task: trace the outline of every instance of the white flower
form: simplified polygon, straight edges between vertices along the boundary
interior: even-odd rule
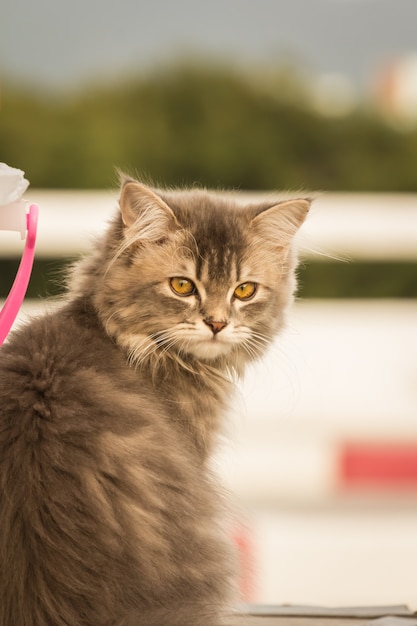
[[[18,169],[11,167],[4,163],[0,163],[0,206],[12,204],[19,200],[29,186],[29,181],[24,178],[24,172]]]
[[[22,240],[24,239],[26,230],[26,214],[25,203],[22,196],[29,185],[29,181],[24,178],[24,172],[18,169],[10,167],[4,163],[0,163],[0,230],[8,230],[20,232]]]

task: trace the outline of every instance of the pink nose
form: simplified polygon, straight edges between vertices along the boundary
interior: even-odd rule
[[[209,319],[203,319],[204,323],[210,327],[214,335],[218,333],[224,328],[227,326],[227,322],[218,321],[214,321]]]

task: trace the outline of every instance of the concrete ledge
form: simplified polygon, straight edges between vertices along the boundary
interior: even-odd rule
[[[409,610],[407,606],[358,607],[346,608],[332,608],[301,606],[279,606],[249,605],[241,615],[237,615],[234,624],[238,626],[336,626],[363,625],[367,624],[377,626],[417,626],[417,614]]]

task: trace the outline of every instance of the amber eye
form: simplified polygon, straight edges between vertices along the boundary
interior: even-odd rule
[[[257,289],[257,284],[252,282],[246,282],[238,286],[234,291],[234,296],[241,300],[247,300],[254,296]]]
[[[192,295],[196,293],[196,288],[193,282],[185,278],[181,277],[174,277],[170,279],[170,284],[171,288],[177,295],[184,296],[188,296]]]

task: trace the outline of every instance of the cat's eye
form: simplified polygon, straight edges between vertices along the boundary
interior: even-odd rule
[[[187,278],[181,277],[174,277],[169,280],[171,288],[177,295],[184,296],[188,296],[192,295],[196,293],[196,288],[193,282]]]
[[[240,300],[248,300],[254,296],[256,292],[257,288],[257,284],[253,282],[247,282],[239,285],[234,291],[234,296]]]

